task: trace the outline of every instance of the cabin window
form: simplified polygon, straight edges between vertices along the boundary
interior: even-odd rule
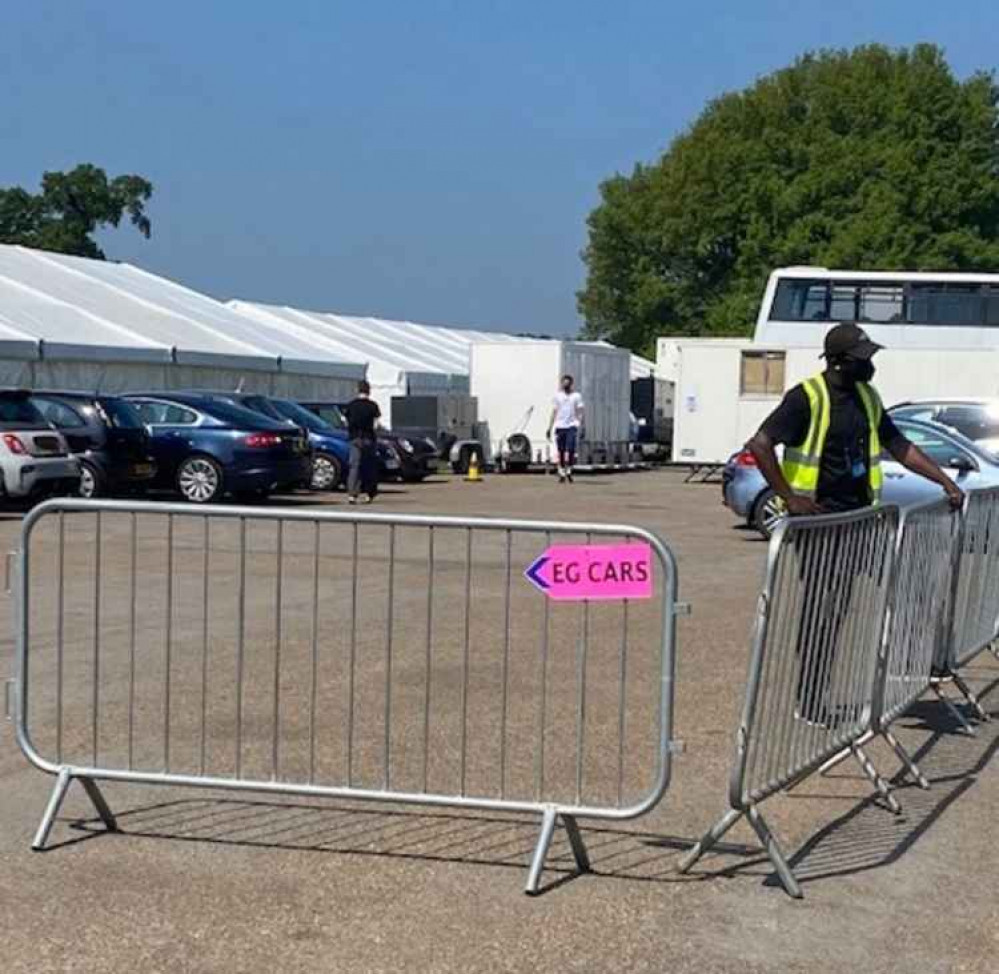
[[[762,395],[767,396],[778,396],[783,394],[785,379],[785,353],[780,351],[766,351],[746,350],[741,353],[740,372],[740,394],[744,396]]]

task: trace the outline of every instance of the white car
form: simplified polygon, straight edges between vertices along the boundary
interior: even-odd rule
[[[52,494],[74,494],[78,492],[81,474],[79,462],[70,455],[67,443],[62,434],[49,425],[31,399],[28,390],[0,390],[0,496],[13,499],[30,498]]]

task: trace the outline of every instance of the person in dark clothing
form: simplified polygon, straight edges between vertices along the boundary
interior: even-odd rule
[[[939,484],[956,509],[963,504],[963,492],[936,463],[909,441],[884,411],[879,395],[869,383],[876,371],[872,359],[880,348],[857,324],[844,323],[831,328],[824,341],[825,371],[792,388],[747,445],[768,484],[784,503],[790,516],[815,515],[858,510],[879,502],[882,484],[881,459],[882,449],[909,470]],[[801,662],[797,683],[798,717],[809,722],[829,726],[835,723],[829,696],[836,642],[850,606],[854,579],[863,566],[838,564],[838,570],[817,570],[803,561],[798,571],[806,587],[796,649]],[[777,461],[776,446],[784,445],[784,462]]]
[[[363,379],[358,386],[358,394],[345,408],[350,448],[348,483],[348,502],[355,505],[362,490],[371,503],[377,494],[377,442],[376,427],[381,414],[378,405],[370,399],[370,384]]]

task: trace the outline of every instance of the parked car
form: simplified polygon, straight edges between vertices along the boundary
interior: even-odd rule
[[[46,420],[63,435],[70,451],[80,462],[79,494],[88,498],[144,487],[154,478],[156,467],[150,453],[149,434],[135,406],[122,398],[79,392],[33,392],[30,398]]]
[[[256,393],[238,393],[214,392],[207,395],[235,402],[283,422],[295,425],[306,433],[313,451],[312,489],[330,491],[338,489],[345,482],[349,466],[349,443],[345,426],[332,424],[295,401]],[[399,462],[386,443],[378,441],[379,479],[396,479],[399,474]]]
[[[893,418],[900,431],[943,468],[965,491],[999,485],[999,459],[979,445],[953,430],[928,422],[903,418],[893,412]],[[723,498],[726,506],[765,536],[769,536],[775,523],[785,514],[782,502],[767,484],[752,455],[747,449],[732,455],[723,472]],[[883,502],[905,507],[943,495],[939,486],[907,470],[894,460],[887,456],[881,463],[884,474]]]
[[[217,502],[227,493],[263,497],[275,490],[294,489],[308,484],[311,477],[311,459],[307,440],[301,431],[235,404],[192,394],[159,392],[148,394],[129,394],[125,398],[136,406],[150,433],[150,450],[157,467],[153,486],[177,490],[186,500],[195,503]]]
[[[25,390],[0,390],[0,494],[6,498],[33,498],[50,494],[73,493],[78,492],[80,481],[80,464],[70,453],[65,438],[49,424],[31,399],[31,393]]]
[[[345,481],[349,463],[349,445],[344,435],[322,423],[317,417],[288,400],[278,399],[258,393],[212,391],[200,393],[212,400],[232,403],[251,410],[282,424],[299,429],[308,440],[312,454],[312,472],[307,486],[314,490],[334,491]]]
[[[918,401],[901,403],[888,410],[894,419],[906,418],[933,422],[953,429],[967,437],[992,454],[999,456],[999,399],[956,399]]]
[[[408,482],[418,482],[423,480],[437,469],[438,451],[433,441],[427,438],[402,436],[385,429],[379,431],[379,443],[389,450],[398,464],[398,478]],[[347,431],[347,423],[344,411],[347,404],[322,401],[310,401],[300,403],[303,407],[316,414],[330,425],[345,432]]]

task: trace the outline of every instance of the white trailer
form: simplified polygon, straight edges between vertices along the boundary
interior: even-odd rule
[[[592,343],[525,340],[516,342],[476,342],[471,346],[470,369],[470,392],[478,401],[479,420],[488,427],[488,444],[493,457],[507,454],[511,435],[524,434],[530,442],[529,459],[547,458],[546,435],[553,399],[559,388],[562,375],[571,374],[585,404],[585,433],[588,444],[627,444],[630,428],[630,353],[626,350]]]
[[[877,387],[887,406],[913,398],[999,396],[999,275],[841,272],[817,268],[787,268],[773,272],[762,304],[753,339],[709,339],[659,338],[657,345],[657,373],[676,382],[672,461],[705,468],[724,463],[753,433],[790,387],[825,368],[821,353],[825,333],[840,320],[857,321],[885,349],[877,358]]]

